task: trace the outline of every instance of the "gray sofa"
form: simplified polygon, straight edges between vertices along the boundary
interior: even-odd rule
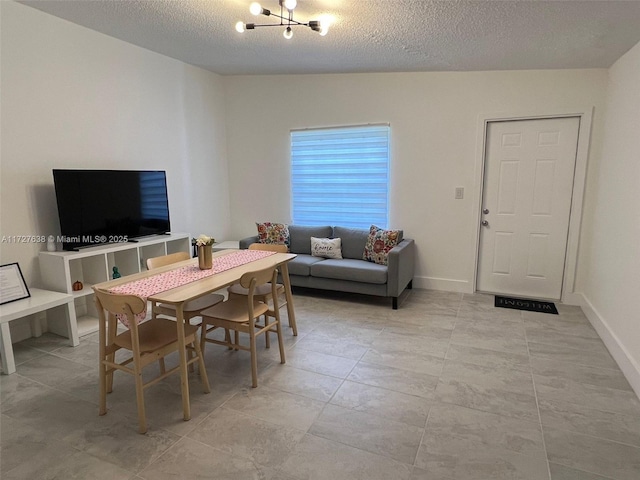
[[[363,253],[369,234],[369,230],[326,226],[303,226],[289,225],[290,241],[289,250],[298,256],[288,264],[291,283],[294,286],[388,297],[392,298],[392,309],[398,309],[398,298],[405,288],[411,289],[415,262],[415,243],[413,239],[404,238],[388,253],[388,265],[381,265],[363,260]],[[311,256],[311,236],[321,238],[341,238],[343,259],[330,259]],[[259,242],[258,235],[241,239],[239,245],[241,249],[247,249],[250,244]]]

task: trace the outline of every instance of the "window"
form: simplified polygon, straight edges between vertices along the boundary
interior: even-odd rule
[[[372,223],[386,229],[388,224],[389,146],[390,126],[386,125],[367,126],[291,131],[292,187],[292,218],[295,225],[336,225],[360,228],[368,228]]]

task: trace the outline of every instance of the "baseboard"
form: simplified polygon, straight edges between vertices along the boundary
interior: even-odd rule
[[[473,292],[470,286],[470,282],[462,280],[448,279],[429,277],[420,277],[416,276],[413,280],[413,288],[454,292],[465,293],[473,293]]]
[[[562,295],[561,303],[567,305],[578,306],[582,306],[585,301],[583,295],[578,293],[566,293]]]
[[[580,305],[583,311],[611,354],[639,399],[640,399],[640,366],[636,360],[630,355],[615,333],[611,329],[608,323],[583,294],[572,294],[581,296]]]

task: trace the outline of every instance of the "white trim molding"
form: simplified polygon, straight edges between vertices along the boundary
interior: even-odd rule
[[[421,276],[414,276],[413,281],[413,288],[421,289],[445,291],[463,293],[474,293],[468,281],[464,280],[450,279]]]

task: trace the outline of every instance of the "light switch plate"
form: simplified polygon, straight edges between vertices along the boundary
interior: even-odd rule
[[[464,187],[456,187],[455,190],[455,199],[463,199],[464,197]]]

